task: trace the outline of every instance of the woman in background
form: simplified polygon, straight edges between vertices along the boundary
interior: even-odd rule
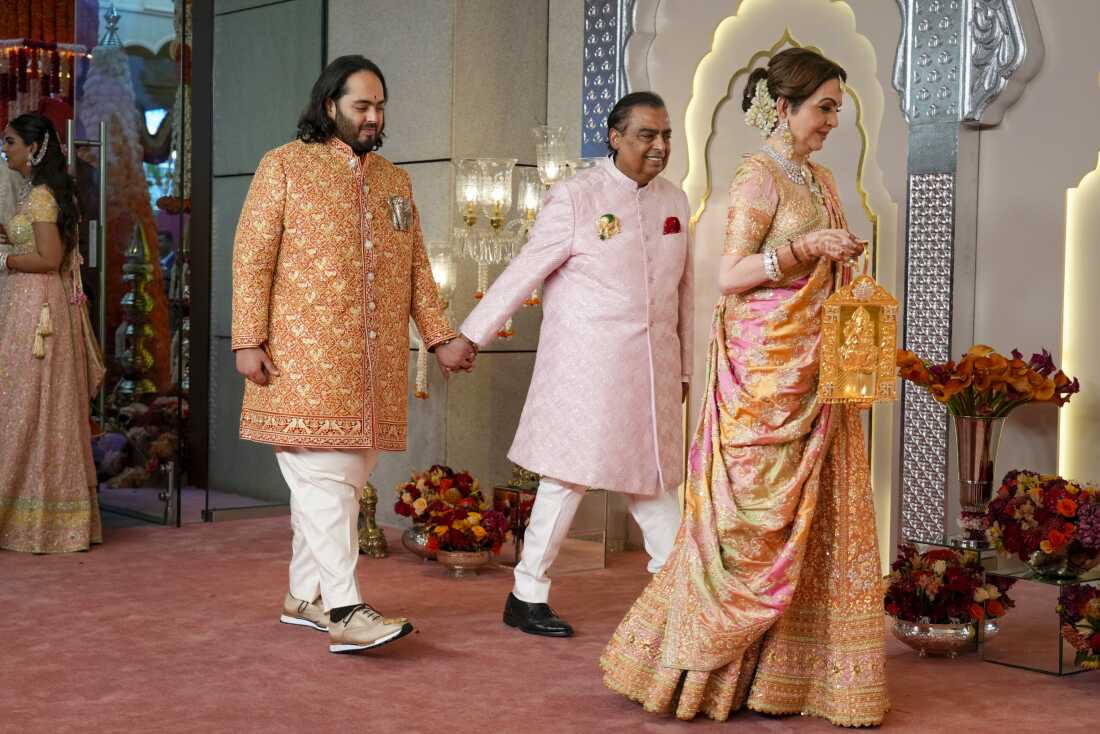
[[[101,540],[94,465],[91,453],[89,403],[103,373],[89,367],[90,336],[83,293],[79,284],[80,256],[76,247],[78,214],[74,182],[67,172],[60,139],[52,123],[41,115],[27,114],[14,118],[3,132],[2,148],[9,168],[21,175],[22,183],[15,214],[4,221],[0,237],[0,521],[0,548],[37,554],[85,550]]]

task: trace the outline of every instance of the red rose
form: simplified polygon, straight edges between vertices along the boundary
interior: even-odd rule
[[[394,508],[396,513],[403,516],[411,516],[412,512],[411,508],[402,501],[398,500],[395,504]]]
[[[1100,653],[1100,632],[1094,632],[1088,640],[1088,644],[1094,652]]]
[[[681,224],[677,216],[671,216],[666,219],[664,223],[663,234],[666,235],[681,233]]]

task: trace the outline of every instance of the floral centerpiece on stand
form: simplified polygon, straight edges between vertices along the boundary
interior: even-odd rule
[[[1016,555],[1040,575],[1076,577],[1100,563],[1100,491],[1097,487],[1079,484],[1055,475],[1042,475],[1026,470],[1014,470],[1006,474],[994,497],[988,504],[984,524],[991,546],[1003,553]]]
[[[498,553],[508,534],[507,519],[504,514],[492,509],[482,494],[479,482],[468,471],[457,472],[449,466],[433,465],[428,471],[413,474],[408,481],[395,487],[398,497],[395,503],[395,511],[400,515],[411,518],[414,524],[402,537],[403,544],[415,553],[427,558],[438,558],[442,561],[473,561],[469,558],[454,558],[456,554],[476,554],[483,564],[491,553]]]
[[[411,518],[414,524],[426,525],[430,519],[429,506],[440,501],[457,505],[463,498],[480,491],[478,482],[467,472],[455,472],[450,466],[434,465],[426,471],[412,474],[411,479],[396,487],[397,498],[394,508],[398,515]]]
[[[402,543],[405,548],[425,559],[434,560],[437,552],[427,548],[431,515],[429,507],[448,502],[457,504],[462,498],[480,489],[478,483],[468,472],[455,472],[450,466],[434,465],[425,471],[413,473],[410,479],[394,488],[398,497],[393,508],[398,515],[411,518],[413,525],[402,533]]]
[[[1084,585],[1067,585],[1061,589],[1057,610],[1062,624],[1062,637],[1076,649],[1075,663],[1082,668],[1091,670],[1100,669],[1100,588]]]
[[[942,652],[954,655],[976,640],[978,624],[984,625],[984,634],[988,638],[997,632],[996,620],[1015,604],[1007,593],[1015,581],[1001,577],[986,582],[984,571],[975,552],[940,547],[920,554],[914,544],[901,544],[898,550],[898,558],[892,564],[884,600],[885,611],[896,619],[893,631],[896,637],[921,652]]]
[[[901,378],[927,390],[934,400],[942,404],[953,418],[959,459],[960,501],[962,508],[959,524],[965,533],[964,541],[973,546],[985,546],[984,510],[992,495],[995,457],[1005,418],[1016,408],[1029,403],[1049,403],[1061,408],[1080,390],[1079,380],[1068,376],[1054,364],[1051,354],[1044,349],[1025,362],[1022,353],[1014,349],[1008,358],[986,345],[974,345],[959,362],[932,364],[909,350],[898,350],[897,362]]]

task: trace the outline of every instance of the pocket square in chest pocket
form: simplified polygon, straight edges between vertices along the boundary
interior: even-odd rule
[[[409,231],[412,217],[412,207],[409,198],[400,196],[389,197],[391,223],[395,231]]]
[[[663,230],[663,235],[677,234],[681,232],[681,223],[677,216],[672,216],[665,219]]]

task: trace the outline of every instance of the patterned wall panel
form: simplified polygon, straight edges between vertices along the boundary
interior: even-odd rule
[[[625,47],[633,28],[633,13],[636,0],[585,0],[583,81],[582,98],[582,156],[589,157],[606,155],[606,119],[615,102],[629,91],[625,65]]]
[[[954,176],[944,173],[911,175],[909,181],[905,345],[927,359],[939,362],[950,359],[952,295],[952,261],[954,230]],[[948,428],[946,412],[926,391],[905,383],[904,412],[905,437],[902,460],[902,534],[907,539],[939,540],[944,534],[944,506],[947,483],[947,446]]]

